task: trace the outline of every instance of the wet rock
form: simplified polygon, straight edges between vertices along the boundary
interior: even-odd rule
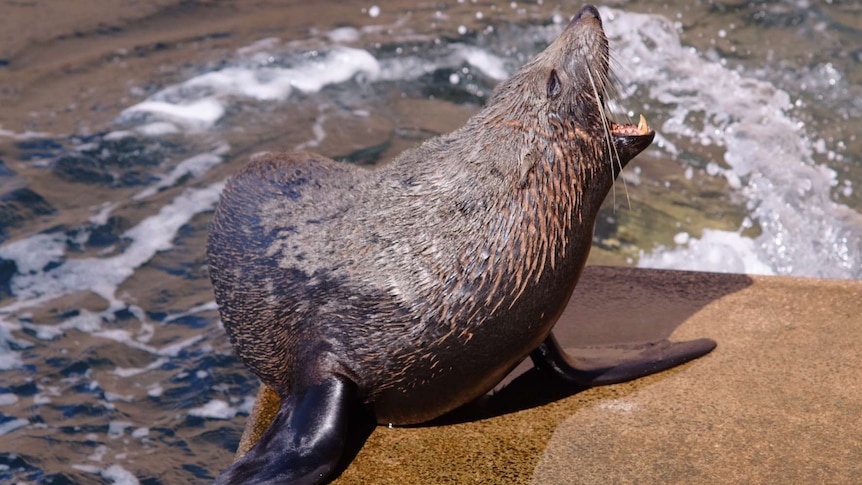
[[[0,194],[0,242],[5,241],[8,237],[8,229],[13,228],[20,227],[26,222],[39,216],[52,215],[56,210],[41,196],[27,187],[23,187]]]
[[[391,142],[388,140],[383,143],[354,151],[343,156],[338,157],[338,159],[352,164],[370,166],[378,164],[382,159],[383,154],[390,148]]]
[[[14,261],[0,258],[0,299],[13,296],[13,293],[11,287],[11,281],[18,270],[17,265]]]
[[[45,159],[50,159],[56,156],[58,152],[62,150],[63,146],[56,140],[44,138],[39,138],[16,142],[16,146],[20,152],[19,158],[25,161]]]
[[[65,180],[86,184],[103,185],[111,187],[129,187],[146,185],[155,181],[157,177],[148,173],[147,168],[159,166],[168,155],[169,149],[161,142],[143,139],[130,135],[119,137],[115,136],[97,135],[77,140],[80,142],[76,149],[57,158],[52,167],[55,174]]]
[[[81,154],[83,155],[76,155],[64,156],[57,161],[54,167],[54,172],[63,179],[86,184],[108,184],[114,179],[114,175],[106,171],[104,165],[95,157]]]
[[[15,172],[8,167],[2,159],[0,159],[0,177],[5,177],[15,175]]]
[[[124,218],[116,216],[112,216],[107,220],[106,224],[93,227],[90,232],[86,244],[89,247],[107,247],[120,242],[121,234],[127,230],[132,225]]]
[[[429,74],[424,75],[419,80],[422,97],[446,101],[458,105],[472,104],[480,106],[484,104],[493,87],[493,82],[481,83],[479,79],[466,81],[453,84],[450,80],[452,75],[458,73],[458,69],[446,68],[440,68]]]

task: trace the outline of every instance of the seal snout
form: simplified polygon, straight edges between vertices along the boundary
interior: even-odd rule
[[[598,22],[601,27],[601,17],[596,7],[592,5],[586,5],[573,17],[568,26],[571,27],[583,20],[589,19],[591,18]]]

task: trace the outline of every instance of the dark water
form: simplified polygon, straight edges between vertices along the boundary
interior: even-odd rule
[[[115,111],[112,123],[75,133],[2,131],[0,143],[0,481],[36,483],[204,483],[229,463],[258,383],[233,358],[213,304],[203,251],[208,221],[223,181],[255,151],[305,148],[358,164],[378,164],[425,138],[454,129],[481,106],[497,82],[538,51],[559,32],[576,5],[454,3],[408,13],[383,9],[377,18],[360,9],[338,28],[285,39],[264,36],[214,60],[187,63],[179,80],[136,83],[129,90],[128,109]],[[862,143],[857,136],[862,130],[862,13],[856,3],[750,2],[677,3],[645,12],[602,9],[621,83],[618,117],[645,115],[660,134],[657,145],[631,165],[602,214],[595,240],[597,261],[621,264],[859,279],[862,275]],[[155,65],[151,79],[161,79]]]

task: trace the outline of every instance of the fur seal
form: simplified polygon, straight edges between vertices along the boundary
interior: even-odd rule
[[[665,341],[600,361],[579,360],[562,351],[550,331],[571,296],[589,253],[596,214],[622,168],[651,143],[655,135],[642,118],[639,126],[611,123],[605,114],[604,95],[608,83],[609,51],[598,10],[586,5],[573,18],[559,38],[495,89],[486,106],[460,129],[411,148],[382,169],[365,170],[310,153],[274,153],[256,157],[228,181],[212,221],[208,250],[211,277],[225,329],[241,361],[280,397],[280,408],[255,446],[216,479],[216,483],[317,483],[331,479],[344,447],[351,410],[368,406],[380,423],[410,424],[428,421],[483,395],[528,355],[537,366],[576,384],[588,386],[622,382],[669,368],[708,353],[716,344],[707,339],[678,343]]]

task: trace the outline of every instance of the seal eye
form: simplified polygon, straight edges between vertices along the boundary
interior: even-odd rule
[[[547,96],[550,98],[555,98],[560,95],[561,89],[561,84],[557,74],[556,70],[552,70],[548,79],[547,86]]]

